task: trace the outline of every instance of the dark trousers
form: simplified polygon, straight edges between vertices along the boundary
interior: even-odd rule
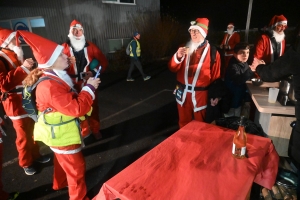
[[[135,65],[140,72],[144,79],[146,76],[145,74],[144,74],[142,66],[140,61],[138,57],[137,61],[134,57],[130,57],[131,60],[129,61],[131,61],[130,66],[128,73],[128,74],[127,78],[131,78],[132,71],[134,70],[134,67]]]

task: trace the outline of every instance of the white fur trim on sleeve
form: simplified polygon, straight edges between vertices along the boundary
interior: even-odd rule
[[[30,72],[30,70],[25,67],[26,66],[21,65],[21,67],[28,75]]]
[[[86,91],[91,95],[93,100],[95,99],[95,95],[93,91],[87,86],[84,86],[81,91]]]
[[[180,63],[184,60],[185,56],[183,56],[180,60],[180,62],[177,58],[177,52],[176,52],[173,57],[174,57],[174,59],[175,63],[179,64]]]

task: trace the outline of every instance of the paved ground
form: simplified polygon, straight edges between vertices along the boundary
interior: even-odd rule
[[[94,197],[98,192],[102,184],[107,180],[133,162],[170,135],[178,130],[177,120],[178,120],[176,105],[173,94],[173,90],[175,85],[175,75],[168,70],[166,61],[162,61],[144,67],[145,72],[153,77],[148,81],[143,81],[138,72],[136,70],[133,77],[137,80],[133,82],[126,82],[126,75],[127,71],[122,71],[110,73],[105,73],[101,75],[102,82],[99,91],[99,102],[100,108],[101,130],[104,137],[99,141],[90,141],[83,151],[86,161],[87,168],[86,177],[89,197]],[[8,123],[8,137],[4,137],[4,158],[3,179],[6,190],[10,192],[15,191],[21,191],[20,199],[68,199],[67,190],[55,191],[51,190],[53,167],[52,161],[44,165],[36,165],[39,171],[35,176],[27,176],[18,165],[17,154],[14,142],[15,138],[15,132]],[[53,155],[47,146],[41,145],[41,152],[52,157]]]

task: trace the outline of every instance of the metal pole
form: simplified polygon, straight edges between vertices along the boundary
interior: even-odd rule
[[[245,42],[248,42],[249,28],[251,18],[252,6],[253,0],[249,0],[249,3],[248,12],[246,25],[245,36]]]

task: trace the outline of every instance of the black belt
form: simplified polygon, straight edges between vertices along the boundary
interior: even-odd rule
[[[80,74],[76,75],[72,75],[74,74],[70,75],[68,75],[72,78],[77,78],[81,79]]]
[[[6,93],[15,93],[22,92],[23,91],[23,87],[19,88],[16,88],[6,92],[1,92],[0,90],[0,95]]]
[[[7,98],[8,94],[12,93],[16,93],[21,92],[23,91],[23,87],[21,88],[16,88],[7,92],[1,92],[0,90],[0,101],[5,101]]]
[[[209,87],[208,86],[206,87],[194,87],[194,91],[203,91],[208,90]],[[179,82],[177,82],[179,85],[185,89],[186,87],[187,86]],[[188,90],[192,90],[192,86],[188,86],[187,89]]]

